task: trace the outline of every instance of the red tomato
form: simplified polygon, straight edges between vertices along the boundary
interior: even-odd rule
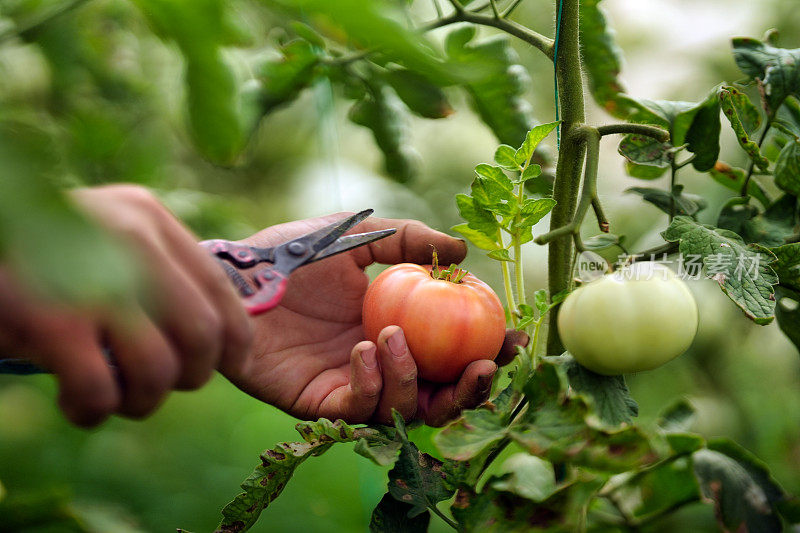
[[[381,273],[368,288],[363,305],[363,325],[366,338],[376,343],[380,331],[387,326],[396,325],[403,329],[409,348],[417,364],[419,377],[434,382],[456,382],[468,364],[479,359],[494,359],[501,347],[505,334],[505,314],[499,299],[489,286],[471,274],[467,274],[459,283],[433,278],[430,274],[432,267],[405,263],[393,266]]]

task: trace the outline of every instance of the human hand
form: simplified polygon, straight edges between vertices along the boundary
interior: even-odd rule
[[[67,418],[81,426],[96,425],[113,413],[139,418],[151,413],[171,389],[194,389],[206,383],[215,368],[228,373],[246,373],[252,331],[251,322],[230,282],[211,256],[197,245],[197,239],[185,228],[145,189],[135,186],[115,185],[77,190],[72,194],[76,204],[111,233],[127,243],[146,274],[146,290],[141,301],[121,302],[113,309],[88,309],[50,301],[21,286],[10,271],[0,271],[0,352],[26,357],[55,374],[59,382],[59,403]],[[103,352],[104,345],[112,351],[116,368],[110,367]]]
[[[397,234],[351,251],[301,268],[291,275],[286,294],[278,307],[256,318],[253,364],[249,372],[225,375],[240,389],[301,419],[340,418],[352,423],[369,421],[391,423],[391,408],[397,409],[406,419],[419,418],[431,425],[441,425],[458,416],[461,410],[474,407],[487,399],[498,364],[489,360],[475,361],[467,367],[459,381],[453,384],[434,384],[417,379],[417,369],[399,326],[389,326],[381,332],[377,345],[365,340],[362,325],[362,302],[370,281],[363,268],[375,262],[389,264],[404,262],[430,263],[431,245],[435,246],[442,264],[459,263],[467,253],[464,242],[434,230],[417,221],[373,218],[365,220],[352,231],[357,233],[397,227]],[[341,214],[272,226],[244,240],[246,244],[264,247],[276,245],[339,220]],[[515,353],[514,344],[527,344],[527,336],[518,332],[508,334],[498,363],[509,362]]]

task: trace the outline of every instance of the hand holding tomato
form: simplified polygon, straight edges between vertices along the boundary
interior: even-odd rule
[[[419,418],[431,425],[440,425],[457,416],[461,410],[477,406],[487,399],[497,364],[489,359],[472,362],[455,383],[437,384],[418,380],[416,365],[401,329],[395,326],[383,328],[375,343],[366,341],[362,324],[362,305],[370,281],[364,268],[375,262],[393,264],[404,262],[430,263],[431,243],[437,248],[442,262],[460,262],[467,252],[463,241],[433,230],[418,221],[369,218],[354,229],[358,233],[393,227],[399,229],[395,235],[349,252],[305,267],[292,274],[286,294],[278,307],[254,320],[255,336],[252,366],[246,374],[225,374],[233,383],[245,392],[302,419],[341,418],[349,422],[391,422],[391,408],[397,409],[406,419]],[[247,239],[246,243],[261,246],[275,245],[338,220],[341,214],[273,226]],[[526,338],[515,333],[507,338],[497,363],[509,362],[515,352],[513,344],[526,342]]]

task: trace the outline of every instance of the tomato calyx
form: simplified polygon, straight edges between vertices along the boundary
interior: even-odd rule
[[[446,281],[457,284],[462,282],[463,279],[469,272],[453,263],[446,269],[441,268],[438,263],[438,256],[435,247],[432,254],[432,266],[430,275],[433,279]]]

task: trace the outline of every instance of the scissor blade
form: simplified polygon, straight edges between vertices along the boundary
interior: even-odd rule
[[[380,230],[372,232],[341,237],[333,244],[319,252],[308,261],[313,262],[322,259],[359,247],[386,237],[393,234],[397,231],[394,227],[390,229]]]
[[[347,231],[371,215],[375,211],[371,209],[367,209],[355,214],[340,221],[332,224],[305,236],[304,239],[312,243],[312,251],[317,252],[322,251],[333,244]]]

